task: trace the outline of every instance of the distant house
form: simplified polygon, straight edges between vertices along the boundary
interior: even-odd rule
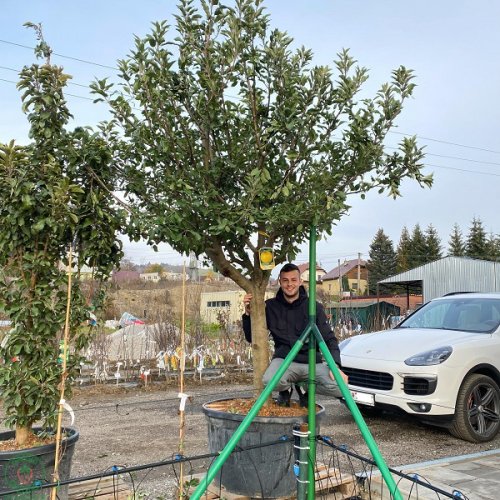
[[[223,291],[201,293],[200,306],[200,312],[202,320],[206,323],[218,323],[221,313],[227,315],[228,324],[234,324],[240,320],[244,311],[243,304],[243,298],[246,292],[242,290],[229,290]],[[275,292],[269,290],[265,295],[265,299],[274,297]]]
[[[299,264],[298,266],[300,273],[301,278],[305,283],[309,283],[310,275],[309,263],[305,263],[303,264]],[[316,280],[318,283],[325,274],[326,274],[326,270],[320,266],[316,263]]]
[[[345,296],[346,295],[361,295],[365,293],[368,285],[368,273],[366,267],[366,261],[359,259],[346,260],[346,261],[322,276],[319,285],[320,289],[329,295]]]
[[[161,276],[159,272],[152,272],[150,273],[141,273],[140,276],[140,280],[147,282],[157,283],[161,280]]]
[[[118,271],[114,271],[112,275],[112,282],[118,284],[123,284],[128,283],[135,282],[140,280],[140,274],[138,271],[128,270],[120,270]]]

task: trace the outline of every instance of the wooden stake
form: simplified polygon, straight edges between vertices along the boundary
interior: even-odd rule
[[[185,322],[186,300],[186,282],[185,261],[183,264],[182,300],[181,315],[181,328],[180,351],[180,358],[179,391],[179,396],[181,399],[181,403],[179,411],[179,443],[178,452],[182,457],[184,450],[184,441],[185,419],[184,405],[185,401],[184,388],[185,351]],[[180,462],[179,485],[179,500],[183,500],[184,495],[183,487],[184,479],[183,461]]]
[[[68,280],[67,301],[65,323],[63,341],[62,364],[62,370],[60,386],[60,396],[56,436],[55,451],[55,460],[53,478],[54,483],[59,481],[59,463],[61,459],[60,455],[61,449],[60,442],[61,444],[63,406],[65,390],[65,384],[67,376],[67,363],[69,336],[69,329],[71,302],[72,270],[72,244],[70,247],[68,259]],[[51,491],[51,500],[56,500],[57,496],[57,487],[53,487]]]

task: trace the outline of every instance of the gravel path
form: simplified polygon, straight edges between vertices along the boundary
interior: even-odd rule
[[[72,477],[83,476],[110,470],[114,466],[136,466],[171,459],[178,452],[179,434],[179,425],[177,388],[172,386],[160,389],[144,388],[126,390],[108,386],[97,386],[80,390],[70,403],[75,411],[76,419],[74,426],[80,431],[72,466]],[[461,441],[448,434],[446,430],[425,426],[409,418],[387,415],[365,420],[388,466],[395,466],[500,448],[500,436],[488,443],[476,444]],[[221,385],[217,382],[204,382],[202,386],[190,384],[185,391],[193,398],[186,406],[186,418],[184,455],[190,457],[207,453],[207,426],[201,407],[204,402],[222,397],[242,397],[251,395],[251,385]],[[321,424],[321,433],[332,438],[336,445],[346,445],[348,449],[369,458],[370,454],[347,408],[337,401],[320,398],[319,402],[325,406],[326,414]],[[138,494],[137,498],[154,499],[175,499],[176,474],[179,468],[178,463],[175,468],[170,465],[138,472],[124,478]],[[209,463],[197,460],[185,465],[185,471],[201,472]],[[324,446],[318,446],[318,459],[328,462]]]

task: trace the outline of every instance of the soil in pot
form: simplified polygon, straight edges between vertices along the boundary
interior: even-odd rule
[[[277,498],[289,496],[296,491],[296,480],[293,470],[295,457],[292,439],[269,446],[261,446],[240,452],[236,450],[279,440],[284,436],[291,436],[294,424],[307,421],[307,409],[299,406],[298,402],[293,401],[290,409],[271,403],[261,409],[240,440],[235,450],[228,458],[219,472],[216,481],[223,485],[230,492],[254,498]],[[210,452],[215,453],[222,450],[243,420],[255,401],[242,399],[227,399],[207,403],[202,407],[208,422],[208,438]],[[324,412],[324,407],[317,405],[319,411],[317,427],[319,431],[319,420]]]

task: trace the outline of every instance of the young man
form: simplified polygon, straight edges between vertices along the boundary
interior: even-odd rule
[[[308,302],[308,297],[300,276],[300,270],[296,265],[289,263],[284,265],[280,271],[279,278],[280,288],[275,297],[266,301],[266,316],[267,326],[274,341],[275,350],[273,358],[263,377],[264,386],[268,384],[291,349],[295,342],[307,327],[309,319]],[[278,403],[285,406],[289,406],[292,392],[294,384],[299,395],[301,405],[307,406],[307,393],[297,384],[308,380],[308,345],[305,344],[289,367],[284,373],[276,387],[279,392]],[[316,355],[316,390],[320,394],[341,398],[341,393],[327,364],[323,362],[319,348]],[[317,311],[316,324],[337,365],[341,368],[341,359],[337,340],[327,320],[323,306],[317,302]],[[243,316],[243,328],[246,340],[251,343],[251,332],[250,309],[252,294],[245,294],[244,299],[245,312]],[[347,383],[347,376],[341,371],[342,378]]]

